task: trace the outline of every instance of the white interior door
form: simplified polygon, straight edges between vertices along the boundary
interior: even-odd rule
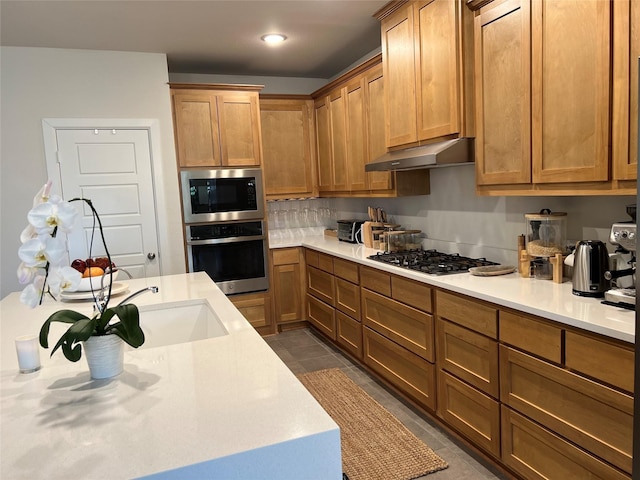
[[[102,222],[106,243],[113,262],[128,271],[136,278],[159,275],[158,244],[149,134],[147,130],[125,129],[56,129],[57,155],[60,172],[62,197],[67,200],[77,197],[90,199]],[[88,258],[94,219],[91,210],[85,202],[73,202],[81,214],[82,230],[69,235],[69,253],[71,258]],[[97,227],[91,248],[91,256],[105,256],[105,249]]]

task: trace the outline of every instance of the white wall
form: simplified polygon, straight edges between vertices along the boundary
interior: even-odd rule
[[[166,57],[162,54],[14,47],[0,47],[1,158],[0,171],[0,274],[0,297],[22,288],[17,281],[19,234],[26,225],[26,216],[35,193],[47,180],[41,120],[45,118],[134,118],[155,119],[159,120],[161,135],[161,150],[154,161],[162,163],[154,166],[164,174],[155,178],[159,216],[159,242],[162,274],[184,273],[183,239],[179,206],[178,185]]]
[[[593,239],[607,241],[612,223],[631,220],[624,211],[627,204],[635,204],[635,197],[623,196],[585,197],[481,197],[475,196],[475,178],[474,165],[431,169],[431,195],[391,199],[338,199],[335,204],[339,218],[351,218],[366,219],[367,205],[382,207],[391,216],[391,220],[408,228],[419,229],[424,232],[423,248],[435,248],[445,252],[486,258],[493,261],[515,265],[517,260],[517,235],[527,233],[524,214],[538,212],[543,208],[567,213],[567,240]],[[611,254],[615,247],[608,245]]]

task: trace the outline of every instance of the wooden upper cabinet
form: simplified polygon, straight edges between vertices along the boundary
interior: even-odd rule
[[[364,88],[366,131],[366,147],[367,151],[365,163],[369,163],[387,152],[385,137],[384,86],[383,68],[380,63],[367,72],[364,77]],[[387,190],[393,188],[393,177],[391,172],[366,172],[367,181],[367,185],[370,190]]]
[[[390,147],[417,142],[416,78],[415,71],[414,29],[413,8],[409,5],[381,21],[381,40],[385,86],[385,111],[387,119],[386,140],[386,145]]]
[[[274,199],[317,196],[317,190],[313,149],[313,133],[312,129],[313,101],[309,99],[304,99],[289,97],[260,96],[260,102],[263,154],[263,174],[266,198]]]
[[[636,191],[638,93],[637,59],[640,54],[640,7],[637,1],[577,0],[495,0],[475,10],[476,152],[477,193],[493,195],[577,195],[616,194],[633,195]]]
[[[329,120],[331,136],[332,160],[332,190],[348,190],[349,183],[348,178],[347,141],[347,108],[344,88],[329,94],[328,102],[329,108]]]
[[[416,45],[416,103],[418,107],[418,117],[417,134],[420,141],[459,133],[459,86],[460,78],[458,70],[457,37],[459,16],[456,10],[464,7],[460,2],[448,0],[422,0],[414,5],[414,13]]]
[[[193,93],[180,93],[172,92],[174,115],[174,124],[176,145],[178,161],[181,167],[197,167],[220,166],[221,162],[220,142],[219,133],[216,96],[208,93],[197,92]]]
[[[344,93],[346,101],[346,110],[347,144],[346,148],[347,156],[347,166],[348,188],[350,191],[367,190],[367,179],[365,169],[366,158],[365,103],[365,97],[364,80],[359,76],[344,86]]]
[[[529,184],[531,180],[531,102],[530,49],[530,15],[529,0],[509,0],[503,3],[489,6],[476,15],[474,28],[475,40],[476,136],[476,180],[478,185],[505,184]]]
[[[203,168],[261,166],[261,136],[258,94],[259,86],[249,86],[237,87],[226,85],[189,84],[170,84],[173,104],[175,139],[179,167],[198,167]]]
[[[639,80],[638,71],[638,59],[640,55],[640,1],[621,0],[613,3],[613,76],[613,137],[612,141],[613,157],[613,180],[636,180],[637,176],[638,148],[638,84]]]
[[[532,75],[533,103],[532,134],[533,182],[538,183],[605,181],[609,179],[609,151],[610,113],[611,9],[612,2],[602,1],[560,0],[533,0],[531,9],[532,21]]]
[[[316,134],[316,142],[318,182],[319,192],[328,192],[333,190],[332,155],[332,146],[330,122],[329,114],[328,97],[323,97],[316,100],[314,106],[314,110]]]
[[[462,123],[463,115],[467,112],[462,70],[464,65],[462,55],[462,48],[471,43],[471,23],[465,28],[463,15],[472,18],[469,11],[459,0],[421,0],[408,3],[395,11],[385,9],[377,15],[381,21],[382,49],[385,83],[385,106],[387,118],[387,147],[393,147],[417,143],[451,135],[460,135],[464,129]],[[392,2],[389,8],[398,8]]]

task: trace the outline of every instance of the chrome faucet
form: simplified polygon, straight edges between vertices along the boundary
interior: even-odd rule
[[[127,303],[134,298],[148,291],[150,291],[153,293],[157,293],[160,289],[156,286],[151,286],[139,290],[128,296],[117,305],[118,306],[122,305]]]

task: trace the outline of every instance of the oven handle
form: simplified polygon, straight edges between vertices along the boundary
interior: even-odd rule
[[[189,240],[185,243],[188,245],[211,245],[232,243],[236,243],[249,241],[260,240],[265,240],[267,236],[263,235],[259,235],[255,236],[230,237],[226,238],[218,239],[196,240]]]

